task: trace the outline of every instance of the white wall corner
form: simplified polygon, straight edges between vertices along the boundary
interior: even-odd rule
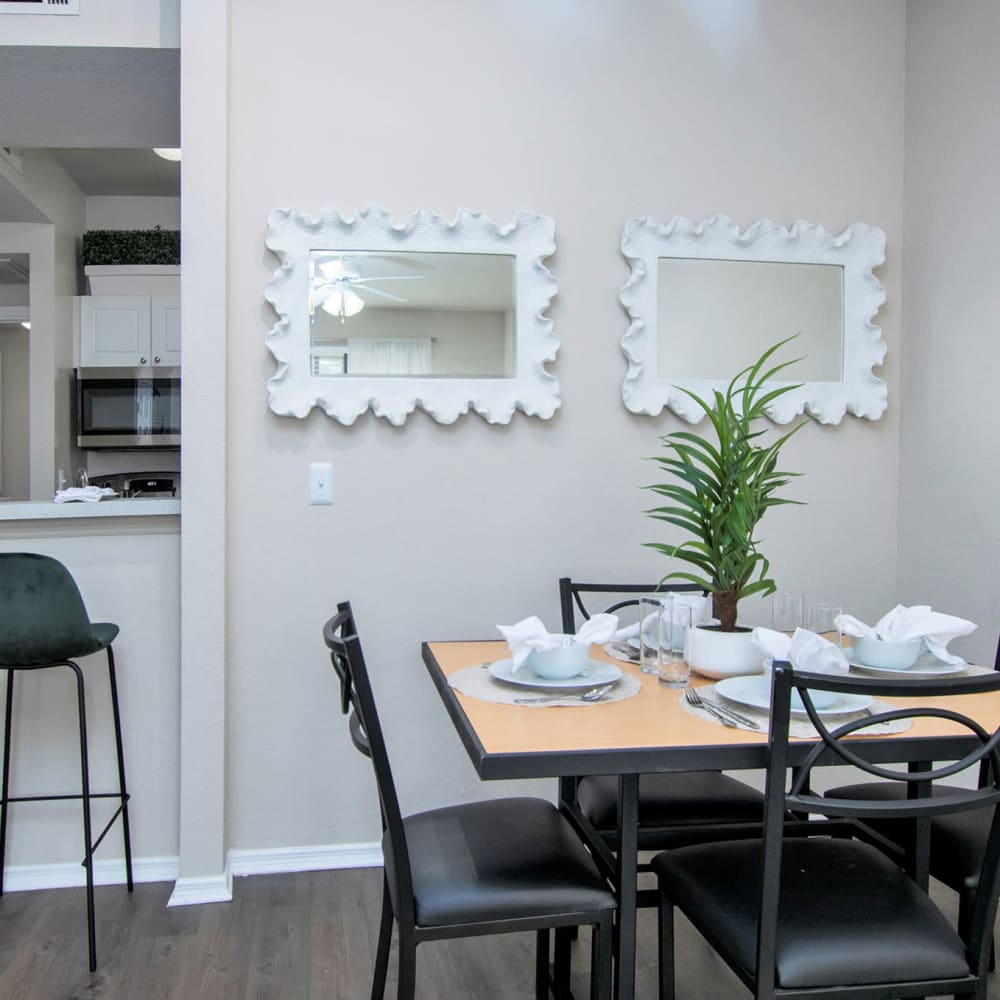
[[[189,877],[177,879],[174,889],[167,903],[167,907],[222,902],[230,902],[232,898],[232,874],[228,867],[226,871],[219,875],[198,877]]]

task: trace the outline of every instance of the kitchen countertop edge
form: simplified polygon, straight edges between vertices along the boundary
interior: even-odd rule
[[[181,515],[181,500],[174,498],[154,498],[150,497],[85,502],[56,503],[51,501],[35,502],[0,501],[0,521],[28,520],[75,519],[164,515]]]

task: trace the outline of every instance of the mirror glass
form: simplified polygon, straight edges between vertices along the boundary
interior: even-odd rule
[[[658,263],[658,289],[659,373],[662,377],[712,379],[730,370],[734,358],[757,358],[779,338],[799,334],[787,355],[802,358],[793,371],[795,381],[841,381],[843,369],[843,268],[836,265],[685,258],[659,258]]]
[[[887,347],[874,320],[885,299],[885,289],[873,271],[885,262],[885,233],[858,221],[839,234],[800,219],[788,227],[762,218],[743,230],[727,216],[718,215],[697,223],[678,216],[665,225],[648,216],[631,219],[625,224],[621,245],[630,273],[619,295],[630,321],[621,343],[628,365],[622,384],[622,400],[631,412],[656,416],[665,408],[692,424],[706,417],[689,392],[706,401],[779,341],[795,338],[774,362],[801,359],[779,375],[795,388],[772,402],[766,413],[776,423],[788,423],[805,411],[821,423],[839,424],[846,413],[877,420],[887,408],[887,386],[872,370],[883,363]]]
[[[490,423],[508,423],[516,412],[548,420],[560,405],[558,380],[545,366],[555,359],[559,344],[547,311],[558,285],[543,261],[556,252],[554,220],[524,209],[509,222],[499,225],[482,212],[461,209],[450,219],[424,207],[399,220],[377,202],[349,217],[330,207],[311,217],[290,208],[275,209],[269,216],[266,244],[280,262],[263,292],[278,318],[265,340],[277,366],[268,380],[268,405],[275,414],[304,419],[315,406],[343,424],[351,424],[367,410],[399,426],[419,407],[440,423],[451,423],[472,409]]]
[[[516,352],[514,255],[498,254],[427,252],[390,253],[315,249],[310,252],[310,362],[313,376],[342,378],[346,376],[428,376],[448,378],[512,377],[515,371]]]

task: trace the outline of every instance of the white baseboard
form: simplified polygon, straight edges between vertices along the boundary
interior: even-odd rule
[[[242,876],[370,867],[382,867],[383,859],[380,844],[374,842],[357,844],[323,845],[267,849],[233,850],[228,851],[228,867],[233,876]]]
[[[231,901],[233,877],[382,866],[383,860],[380,843],[372,842],[356,844],[318,845],[268,849],[230,850],[227,857],[227,871],[218,875],[190,878],[179,878],[179,857],[173,856],[133,859],[133,876],[136,883],[175,881],[175,886],[167,905],[174,906]],[[12,892],[85,886],[85,872],[82,866],[74,863],[12,866],[5,868],[3,890]],[[94,870],[95,885],[125,884],[124,860],[95,861]]]
[[[9,866],[4,871],[4,892],[11,892],[84,886],[86,882],[85,870],[81,864],[68,863]],[[133,858],[133,880],[138,883],[173,881],[177,879],[179,871],[179,860],[177,856]],[[94,879],[96,885],[126,884],[124,859],[97,860],[94,865]]]
[[[167,903],[168,907],[232,901],[232,874],[227,871],[220,875],[200,877],[178,878],[171,896]]]

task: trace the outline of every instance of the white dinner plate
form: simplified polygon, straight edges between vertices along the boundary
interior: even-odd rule
[[[770,711],[771,679],[769,675],[751,675],[726,678],[716,683],[716,691],[726,699],[738,704],[767,711]],[[816,709],[820,716],[833,716],[863,711],[872,705],[872,699],[867,696],[845,694],[838,696],[838,700],[827,707]],[[792,714],[798,716],[806,716],[805,710],[792,708]]]
[[[951,664],[940,660],[928,651],[923,652],[912,665],[903,669],[897,669],[869,666],[858,662],[853,657],[853,647],[845,647],[843,651],[853,669],[882,678],[919,679],[928,679],[961,673],[967,669],[967,664],[964,660],[957,664]]]
[[[621,669],[611,664],[602,661],[590,660],[581,674],[566,679],[551,679],[540,677],[528,666],[521,666],[517,671],[513,671],[513,660],[507,659],[489,664],[488,670],[491,676],[503,682],[531,688],[584,689],[617,681],[622,675]]]

